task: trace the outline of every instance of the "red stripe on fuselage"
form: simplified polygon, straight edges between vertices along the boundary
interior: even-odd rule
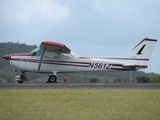
[[[150,59],[144,58],[109,58],[105,57],[107,58],[103,57],[105,58],[98,58],[101,59],[108,59],[121,60],[137,60],[148,61]]]
[[[10,54],[10,56],[35,56],[31,53],[17,53],[15,54]]]
[[[55,61],[47,60],[43,60],[42,63],[45,64],[49,64],[60,65],[73,66],[85,67],[89,67],[89,63],[85,62],[78,62],[64,61]],[[38,63],[41,61],[34,59],[27,59],[23,60],[25,59],[16,58],[12,58],[9,60],[18,61],[27,62],[28,61],[29,62]]]

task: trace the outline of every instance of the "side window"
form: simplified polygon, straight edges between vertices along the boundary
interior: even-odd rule
[[[49,59],[63,59],[61,60],[72,59],[73,58],[72,55],[63,53],[58,53],[46,51],[47,52],[45,52],[43,57]],[[33,52],[33,54],[34,54],[34,53]]]
[[[62,59],[72,59],[73,57],[69,54],[61,53],[59,58]]]
[[[44,58],[53,59],[57,59],[58,58],[58,54],[57,54],[54,52],[50,52],[46,51],[44,54]]]

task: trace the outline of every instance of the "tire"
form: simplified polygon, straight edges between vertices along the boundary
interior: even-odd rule
[[[23,81],[18,81],[18,83],[23,83]]]
[[[50,75],[48,81],[51,82],[55,82],[56,84],[57,78],[55,75]]]

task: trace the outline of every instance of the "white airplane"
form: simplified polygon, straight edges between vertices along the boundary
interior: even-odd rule
[[[56,74],[61,73],[82,72],[104,71],[111,70],[137,70],[148,67],[147,65],[151,54],[157,40],[155,39],[144,38],[141,42],[137,45],[127,54],[123,56],[117,57],[96,57],[92,58],[88,57],[79,57],[81,56],[75,54],[67,47],[63,44],[55,42],[49,41],[43,41],[39,47],[35,49],[30,53],[23,53],[11,54],[3,56],[3,58],[9,61],[11,65],[15,68],[15,71],[21,71],[21,75],[15,77],[15,78],[20,84],[24,81],[31,79],[25,75],[25,72],[46,73],[51,74],[48,79],[49,82],[56,82],[57,80]]]

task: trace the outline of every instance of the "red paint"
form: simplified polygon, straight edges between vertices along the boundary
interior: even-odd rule
[[[124,60],[137,60],[148,61],[150,59],[142,58],[109,58],[105,57],[107,58],[100,58],[103,59],[111,59]]]
[[[151,41],[156,42],[157,40],[156,39],[144,38],[143,40],[132,49],[133,50],[143,42],[146,41]]]
[[[10,54],[10,56],[35,56],[31,53],[17,53],[15,54]]]
[[[8,60],[10,59],[10,56],[9,55],[5,55],[1,57],[5,59]]]
[[[152,39],[145,37],[147,38],[142,39],[145,41],[155,41],[156,42],[158,40],[154,39]]]
[[[10,60],[11,58],[11,56],[33,56],[33,54],[31,53],[18,53],[14,54],[11,54],[2,56],[2,58],[7,59],[5,60]]]
[[[46,45],[57,46],[64,47],[65,45],[57,42],[47,41],[43,41],[42,44]]]

